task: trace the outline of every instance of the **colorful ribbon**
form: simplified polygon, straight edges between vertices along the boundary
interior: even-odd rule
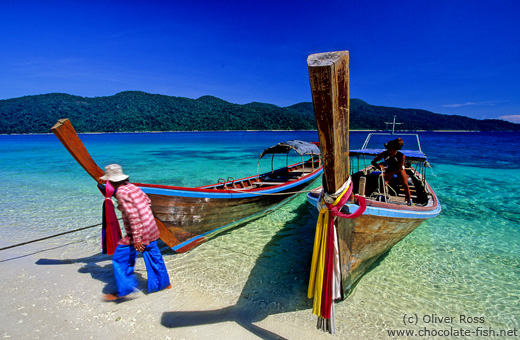
[[[115,190],[108,180],[103,191],[100,187],[100,189],[105,197],[103,205],[103,211],[102,244],[102,249],[104,254],[113,255],[119,241],[122,237],[120,226],[115,212],[114,204],[111,198]]]
[[[366,209],[366,201],[364,197],[355,196],[358,200],[359,208],[353,214],[345,214],[340,211],[352,194],[352,186],[350,182],[343,191],[331,205],[326,203],[320,211],[317,223],[313,253],[308,291],[308,297],[313,299],[313,313],[321,317],[326,319],[330,318],[333,298],[334,265],[335,253],[336,232],[335,221],[336,217],[349,218],[355,218],[361,215]]]

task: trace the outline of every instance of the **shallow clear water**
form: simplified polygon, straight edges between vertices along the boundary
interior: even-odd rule
[[[426,222],[394,248],[367,273],[347,300],[336,304],[336,324],[339,335],[367,338],[388,338],[388,329],[430,329],[463,328],[474,331],[480,326],[497,330],[520,328],[520,213],[518,208],[520,183],[520,133],[420,133],[421,144],[433,167],[427,176],[443,207],[442,215]],[[303,194],[275,212],[216,238],[188,253],[175,255],[162,248],[173,280],[184,281],[236,303],[244,308],[255,308],[258,321],[273,313],[287,313],[287,317],[303,318],[315,322],[310,310],[311,302],[306,297],[309,266],[317,214],[306,201]],[[30,135],[26,136],[0,136],[0,247],[99,223],[102,200],[94,182],[73,159],[53,135]],[[257,157],[265,148],[288,139],[317,140],[317,132],[200,132],[196,133],[157,133],[80,135],[97,164],[121,163],[133,182],[157,183],[185,186],[196,186],[214,183],[220,178],[241,178],[257,172]],[[86,252],[99,248],[99,227],[45,241],[54,244],[80,241]],[[351,148],[360,148],[367,133],[351,132]],[[484,324],[466,324],[460,322],[460,315],[484,317]],[[455,317],[452,322],[428,323],[431,314],[441,317]],[[418,315],[418,325],[403,325],[403,315]],[[63,258],[73,258],[79,254],[70,251],[64,246]],[[270,158],[261,163],[260,172],[270,169]],[[470,338],[479,338],[474,332]]]

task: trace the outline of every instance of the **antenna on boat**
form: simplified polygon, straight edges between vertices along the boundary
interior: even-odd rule
[[[392,124],[392,135],[394,134],[395,130],[395,125],[397,125],[395,124],[400,125],[404,123],[396,123],[396,116],[394,116],[393,121],[394,122],[385,122],[386,125],[391,124]],[[388,131],[388,126],[387,129]]]

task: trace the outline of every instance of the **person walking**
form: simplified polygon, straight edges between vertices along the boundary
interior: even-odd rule
[[[112,258],[114,275],[117,286],[117,293],[105,294],[105,300],[112,301],[127,296],[137,288],[137,280],[133,273],[138,252],[142,252],[146,267],[148,277],[147,284],[147,292],[149,293],[171,288],[169,277],[162,255],[157,245],[157,240],[159,236],[159,231],[150,207],[151,202],[147,195],[138,187],[128,181],[129,176],[123,173],[122,167],[116,163],[105,166],[105,175],[99,178],[107,181],[106,185],[114,186],[118,207],[121,212],[126,233],[125,237],[120,240]]]

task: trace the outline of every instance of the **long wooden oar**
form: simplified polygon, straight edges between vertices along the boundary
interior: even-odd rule
[[[104,171],[98,166],[92,158],[77,134],[69,119],[60,119],[51,129],[60,141],[74,158],[95,181],[101,184],[106,182],[99,179],[104,175]],[[167,244],[171,248],[181,243],[167,228],[161,221],[155,218],[160,234],[161,240]]]

